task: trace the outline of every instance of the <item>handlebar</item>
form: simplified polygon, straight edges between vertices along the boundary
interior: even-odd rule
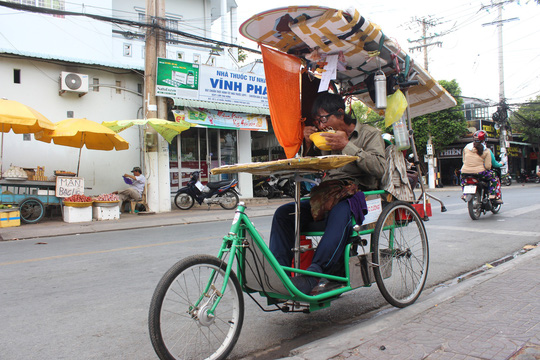
[[[412,81],[398,82],[398,84],[400,88],[404,88],[420,84],[418,80],[410,80]]]

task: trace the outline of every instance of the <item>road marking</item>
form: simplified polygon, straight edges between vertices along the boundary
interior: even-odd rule
[[[511,218],[522,215],[527,213],[536,211],[540,210],[540,204],[537,204],[529,206],[510,210],[509,210],[503,206],[500,213],[496,216],[508,218]],[[455,210],[451,210],[444,213],[445,214],[449,214],[456,215],[468,213],[468,205],[465,203],[463,208]]]
[[[427,224],[426,226],[428,230],[433,229],[445,230],[460,231],[470,232],[485,233],[500,235],[505,235],[525,237],[539,237],[539,234],[537,232],[523,231],[516,231],[496,229],[480,229],[465,227],[460,227],[437,225],[431,225]]]
[[[540,205],[538,204],[534,205],[533,205],[516,209],[513,210],[509,212],[505,212],[503,215],[506,217],[514,217],[522,215],[529,212],[536,211],[540,209]]]
[[[107,253],[145,248],[183,243],[196,241],[207,240],[213,239],[215,237],[207,237],[203,238],[174,241],[154,244],[141,245],[137,246],[119,248],[106,250],[92,251],[88,252],[59,255],[47,257],[22,260],[0,263],[0,266],[19,264],[34,262],[50,260],[66,258],[70,257],[90,255]]]
[[[469,210],[465,207],[466,208],[462,208],[455,210],[447,211],[443,213],[443,215],[448,214],[456,215],[461,214],[467,213],[468,211]]]

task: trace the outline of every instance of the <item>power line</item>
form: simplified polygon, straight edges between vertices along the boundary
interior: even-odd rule
[[[146,23],[142,22],[111,17],[93,14],[83,13],[52,9],[14,3],[4,1],[0,1],[0,5],[5,7],[23,11],[56,15],[86,17],[101,21],[124,25],[147,28],[152,28],[155,30],[160,30],[182,36],[186,38],[206,43],[214,44],[219,46],[228,47],[232,47],[259,54],[261,53],[260,51],[238,45],[217,40],[210,39],[200,36],[169,28],[158,24],[157,18],[153,18],[151,23]]]

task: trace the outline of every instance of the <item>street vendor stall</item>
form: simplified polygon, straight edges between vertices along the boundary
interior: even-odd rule
[[[41,181],[6,179],[0,180],[3,191],[0,195],[0,203],[14,206],[18,206],[20,210],[20,218],[23,223],[36,223],[42,220],[47,206],[60,206],[60,199],[55,196],[55,191],[56,183],[53,181]]]

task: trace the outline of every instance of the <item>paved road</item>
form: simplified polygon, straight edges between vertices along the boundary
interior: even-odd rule
[[[227,232],[230,220],[209,222],[215,215],[231,218],[231,212],[213,211],[198,211],[195,219],[187,214],[144,220],[135,216],[133,223],[143,228],[133,230],[96,232],[101,224],[92,224],[92,228],[80,226],[78,235],[0,242],[0,279],[3,285],[0,298],[1,337],[0,350],[3,359],[155,359],[148,339],[146,318],[151,294],[162,274],[179,258],[196,253],[215,253],[221,236]],[[540,220],[537,215],[540,186],[504,188],[506,202],[500,214],[482,217],[478,222],[470,220],[464,203],[460,201],[458,191],[436,192],[447,204],[448,212],[441,214],[434,206],[434,215],[426,225],[430,239],[431,260],[428,286],[437,285],[515,251],[526,244],[538,242],[537,230]],[[290,349],[336,331],[353,322],[360,322],[371,318],[371,311],[385,304],[377,289],[373,287],[345,294],[328,309],[309,314],[263,313],[248,297],[245,326],[232,358],[274,359],[287,354]],[[252,218],[260,232],[268,239],[270,216]],[[251,207],[253,213],[264,214],[263,210]],[[204,224],[188,223],[205,220]],[[55,226],[59,228],[74,230],[70,227]]]

